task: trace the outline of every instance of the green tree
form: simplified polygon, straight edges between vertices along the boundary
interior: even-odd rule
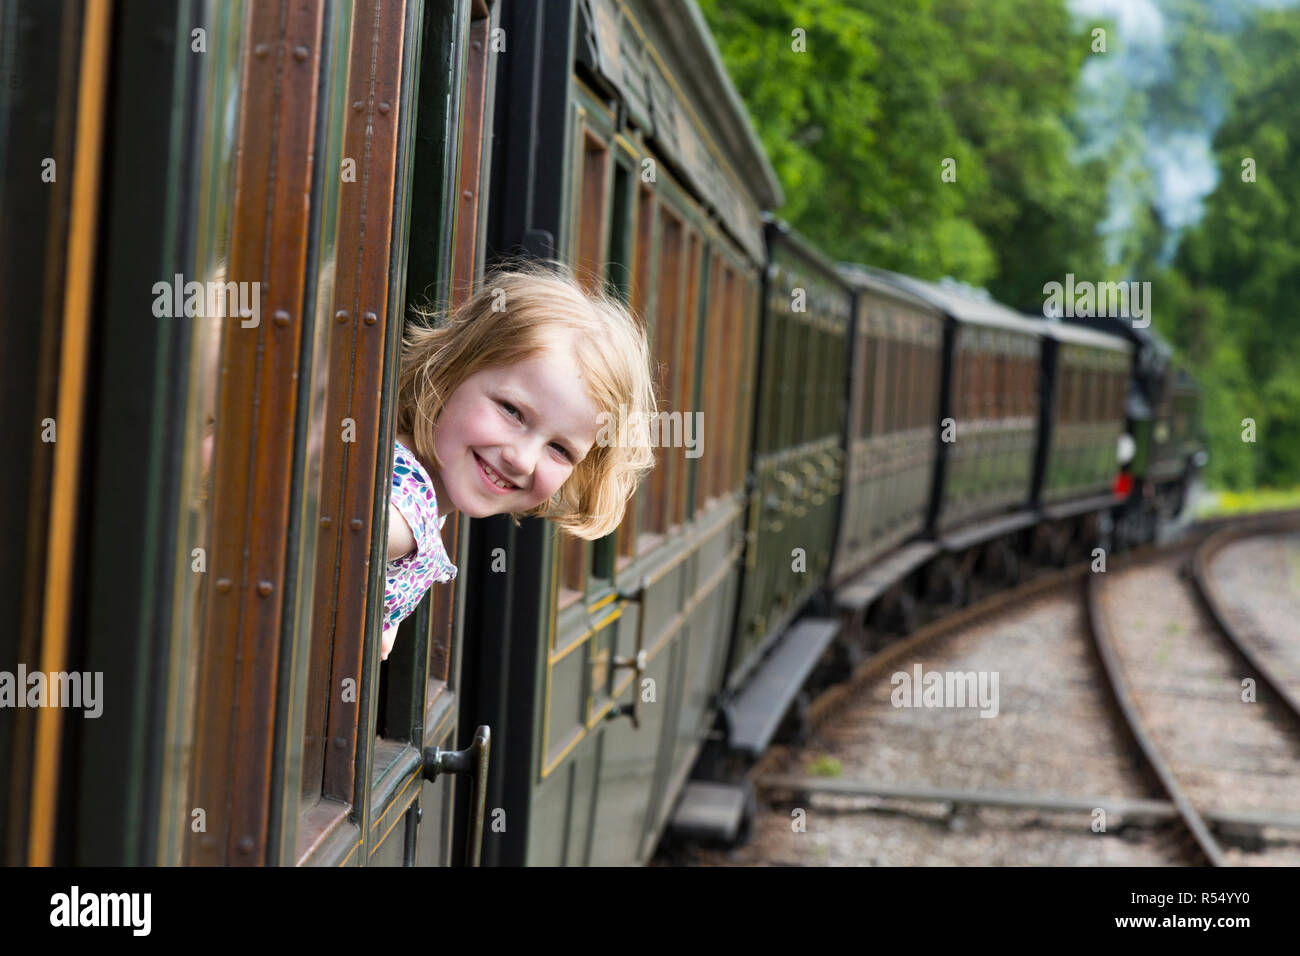
[[[1068,272],[1100,274],[1102,251],[1095,224],[1104,215],[1108,164],[1103,158],[1077,164],[1078,141],[1069,123],[1074,85],[1090,44],[1087,32],[1072,25],[1063,0],[1011,0],[994,6],[978,0],[921,0],[909,5],[877,0],[800,0],[777,7],[766,0],[702,0],[703,11],[788,195],[782,215],[833,256],[933,278],[946,275],[989,288],[995,296],[1029,310],[1041,309],[1043,284]]]
[[[1184,236],[1174,265],[1179,280],[1172,283],[1170,337],[1189,361],[1207,388],[1207,414],[1217,458],[1212,477],[1232,488],[1300,483],[1300,315],[1294,306],[1300,293],[1300,190],[1294,171],[1300,167],[1300,145],[1294,133],[1300,126],[1300,14],[1291,10],[1262,13],[1240,39],[1241,67],[1234,76],[1235,96],[1214,144],[1221,180],[1207,201],[1204,219]],[[1254,445],[1241,441],[1241,419],[1254,419],[1258,438]]]

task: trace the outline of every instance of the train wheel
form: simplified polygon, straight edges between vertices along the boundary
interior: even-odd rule
[[[919,608],[916,600],[909,592],[901,591],[894,612],[894,622],[897,630],[904,636],[910,635],[919,625]]]
[[[988,577],[997,584],[1003,586],[1013,586],[1019,582],[1021,573],[1019,557],[1011,543],[1004,539],[998,539],[990,544],[986,551],[985,569]]]
[[[965,606],[969,599],[969,582],[963,574],[959,562],[947,556],[939,562],[937,569],[940,579],[940,592],[943,596],[943,601],[955,608],[960,608]]]
[[[1054,528],[1050,534],[1049,553],[1049,563],[1056,568],[1064,567],[1069,563],[1071,535],[1069,524],[1063,524],[1057,528]]]
[[[850,639],[842,639],[833,645],[831,676],[832,682],[839,682],[849,679],[866,655],[860,643]]]
[[[1006,587],[1014,587],[1020,583],[1022,574],[1021,562],[1019,556],[1011,545],[1004,542],[1004,572],[1001,579]]]
[[[801,690],[791,704],[776,735],[778,742],[801,748],[807,741],[811,733],[811,723],[809,718],[810,698],[806,691]]]
[[[755,822],[758,810],[758,804],[755,789],[751,781],[746,778],[741,785],[743,789],[743,808],[741,820],[733,847],[739,847],[748,844],[753,837]]]
[[[944,557],[932,564],[927,574],[926,589],[927,598],[937,604],[962,607],[965,599],[966,589],[955,561],[949,557]]]

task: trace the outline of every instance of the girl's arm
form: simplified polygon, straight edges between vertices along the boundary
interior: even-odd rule
[[[390,503],[389,508],[389,520],[387,554],[387,560],[391,561],[404,556],[415,550],[416,544],[413,534],[406,520],[398,508]]]

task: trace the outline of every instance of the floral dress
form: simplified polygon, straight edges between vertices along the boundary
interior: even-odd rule
[[[406,556],[387,562],[386,569],[384,632],[385,636],[411,613],[433,583],[452,581],[458,573],[445,549],[440,534],[447,516],[439,518],[437,501],[432,481],[413,453],[399,441],[395,441],[391,502],[401,513],[411,528],[417,548]]]

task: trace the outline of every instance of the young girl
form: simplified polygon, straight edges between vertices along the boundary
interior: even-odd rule
[[[626,415],[630,426],[648,422],[656,412],[646,333],[620,302],[602,294],[586,292],[562,266],[550,263],[505,267],[488,275],[479,291],[437,328],[410,327],[404,345],[397,397],[396,440],[389,521],[382,659],[390,653],[399,622],[412,612],[432,583],[450,581],[458,573],[442,543],[440,531],[452,510],[476,518],[502,514],[548,517],[565,531],[590,541],[615,530],[637,485],[654,464],[653,450],[641,439],[618,445],[605,437],[620,435],[618,415]]]

